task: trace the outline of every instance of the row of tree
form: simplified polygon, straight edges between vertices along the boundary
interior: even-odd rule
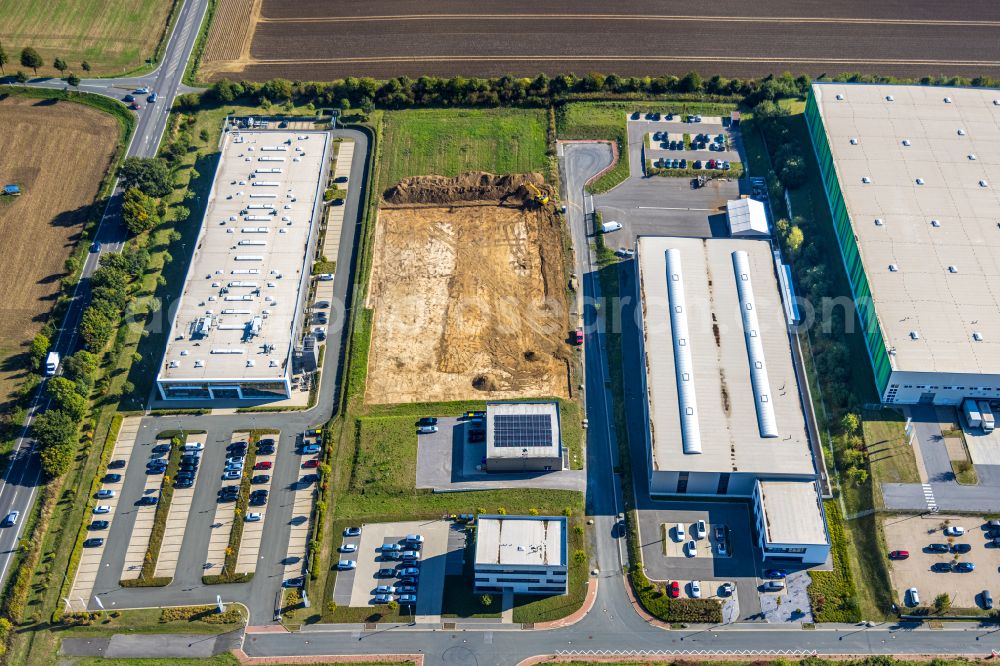
[[[87,412],[89,395],[93,389],[99,365],[97,356],[81,349],[63,361],[63,376],[53,377],[48,381],[46,392],[51,401],[49,408],[35,419],[32,426],[32,432],[38,443],[43,472],[50,477],[56,477],[66,472],[72,463],[79,443],[80,426]]]
[[[44,60],[37,50],[32,47],[24,47],[19,54],[19,61],[22,67],[31,68],[37,76],[37,68],[44,66]],[[63,58],[55,57],[52,66],[59,71],[61,76],[65,76],[69,66]],[[9,57],[1,42],[0,45],[0,73],[6,74],[5,67],[9,61]],[[80,80],[77,75],[71,73],[67,79],[70,85],[77,86]],[[80,63],[81,69],[86,72],[91,71],[91,65],[85,60]],[[18,80],[27,80],[22,71],[18,72]]]

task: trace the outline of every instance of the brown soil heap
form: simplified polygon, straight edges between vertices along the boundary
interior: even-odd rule
[[[517,204],[532,200],[533,192],[526,186],[529,182],[544,193],[552,197],[552,189],[544,183],[543,175],[535,173],[503,175],[499,176],[485,172],[467,172],[455,177],[432,176],[412,177],[403,180],[398,184],[386,190],[383,195],[386,202],[394,205],[417,204],[443,204],[466,201],[498,201],[502,203]]]

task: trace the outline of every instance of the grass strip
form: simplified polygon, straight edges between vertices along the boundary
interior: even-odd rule
[[[855,596],[855,587],[848,557],[848,542],[845,532],[843,515],[836,500],[824,502],[830,536],[833,567],[833,571],[810,571],[812,583],[808,588],[808,592],[815,622],[851,623],[860,621],[861,617],[857,600]]]
[[[738,179],[743,177],[744,173],[743,163],[739,162],[731,162],[730,170],[710,169],[678,168],[663,168],[652,166],[655,160],[647,160],[646,175],[650,176],[669,177],[684,177],[691,178],[699,176],[705,176],[709,178],[722,177],[733,179]]]

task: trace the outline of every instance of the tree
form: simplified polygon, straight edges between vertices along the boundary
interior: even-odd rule
[[[241,84],[225,79],[215,82],[208,92],[208,96],[215,101],[225,103],[231,102],[241,97],[245,94],[245,89]]]
[[[91,350],[100,351],[105,347],[114,329],[114,323],[103,313],[97,308],[90,306],[85,310],[81,320],[79,331],[86,347]]]
[[[79,394],[73,381],[64,377],[53,377],[47,384],[47,394],[55,401],[57,408],[65,412],[77,421],[83,419],[87,411],[87,400]]]
[[[700,92],[704,86],[704,82],[701,76],[696,72],[692,71],[685,75],[678,83],[678,89],[682,92],[686,92],[690,93],[695,92]]]
[[[804,235],[800,227],[792,225],[785,240],[788,248],[792,254],[797,254],[799,251],[804,241]]]
[[[53,63],[53,67],[60,72],[61,76],[68,69],[68,65],[62,58],[56,57]]]
[[[293,90],[291,81],[285,79],[277,78],[265,82],[261,89],[261,96],[266,99],[272,102],[283,102],[292,98]]]
[[[30,353],[31,367],[35,370],[41,367],[42,360],[44,359],[48,352],[51,344],[49,338],[40,332],[34,338],[31,344]]]
[[[91,66],[89,62],[85,60],[81,62],[81,68],[86,72],[90,72],[91,70]]]
[[[85,350],[80,350],[63,360],[63,374],[74,382],[76,391],[85,397],[89,395],[93,388],[99,366],[98,357]]]
[[[4,67],[9,60],[8,54],[3,47],[2,43],[0,43],[0,72],[5,73]]]
[[[67,442],[60,445],[44,448],[40,452],[41,468],[48,478],[54,478],[60,476],[68,471],[73,460],[74,446],[72,442]]]
[[[80,77],[74,73],[71,72],[67,78],[67,83],[71,86],[76,87],[80,85],[81,81]]]
[[[483,607],[487,607],[491,606],[493,602],[492,596],[488,594],[484,594],[480,597],[480,601]]]
[[[150,158],[130,157],[124,161],[119,173],[123,185],[126,189],[136,187],[144,194],[151,197],[159,197],[166,196],[173,189],[173,179],[166,161],[157,157]]]
[[[844,414],[840,421],[840,427],[843,433],[848,434],[853,434],[859,431],[861,424],[860,418],[854,412],[849,412]]]
[[[126,227],[132,234],[137,235],[154,227],[160,221],[157,215],[156,206],[156,201],[142,192],[138,187],[130,187],[124,194],[122,209],[122,217]]]
[[[946,593],[941,593],[935,597],[933,604],[935,611],[939,614],[943,613],[951,607],[951,597]]]
[[[38,52],[33,47],[26,47],[21,51],[20,58],[20,62],[23,67],[31,67],[37,76],[37,68],[43,66],[44,61]]]
[[[15,80],[19,83],[24,83],[28,81],[28,77],[22,70],[18,70],[15,76]]]
[[[74,444],[78,429],[77,421],[66,412],[56,409],[49,409],[34,420],[31,432],[42,448],[57,447],[67,443]]]

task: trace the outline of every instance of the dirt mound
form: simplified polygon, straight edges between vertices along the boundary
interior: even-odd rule
[[[533,198],[533,192],[526,186],[529,182],[551,197],[553,194],[552,188],[544,184],[543,175],[536,173],[497,175],[485,172],[467,172],[452,178],[440,176],[423,176],[407,178],[384,192],[383,197],[387,203],[399,205],[412,204],[444,204],[463,201],[495,201],[520,203]]]

